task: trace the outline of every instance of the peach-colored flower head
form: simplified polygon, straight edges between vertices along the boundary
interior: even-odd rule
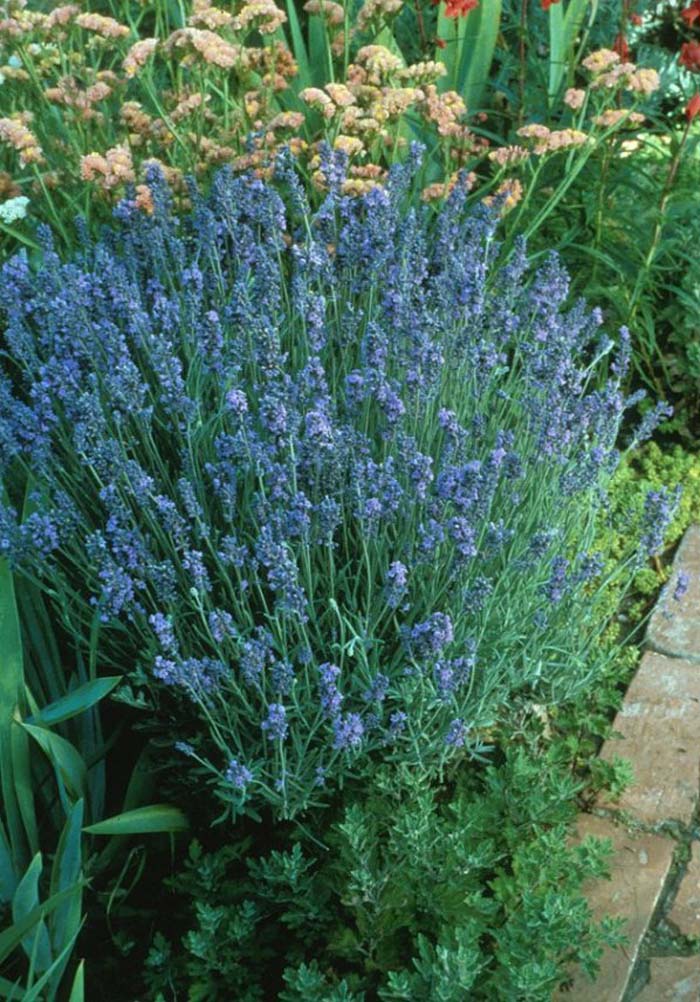
[[[300,92],[299,96],[301,100],[320,111],[325,118],[332,118],[335,113],[335,107],[329,95],[319,88],[311,87],[305,89]]]
[[[342,30],[338,30],[330,45],[332,54],[337,58],[343,58],[345,52],[346,32]],[[348,33],[349,40],[353,38],[354,32],[352,28]]]
[[[126,126],[129,131],[129,140],[132,145],[141,145],[140,139],[144,138],[148,138],[152,135],[154,122],[150,115],[144,111],[140,103],[135,101],[127,101],[122,104],[120,108],[120,120]]]
[[[334,149],[341,151],[349,157],[365,152],[365,146],[361,139],[355,136],[351,136],[340,134],[334,140],[333,145]]]
[[[303,124],[305,119],[303,114],[299,112],[289,111],[279,113],[268,122],[266,127],[274,132],[280,130],[298,130]]]
[[[134,201],[137,208],[149,215],[152,215],[154,211],[154,205],[151,190],[146,184],[138,184],[135,189],[136,196]]]
[[[577,88],[568,88],[564,97],[564,103],[573,110],[577,110],[581,108],[585,99],[585,91]]]
[[[403,68],[403,63],[401,59],[384,46],[378,45],[368,45],[363,47],[357,52],[356,59],[357,63],[364,66],[374,80],[371,82],[378,82]]]
[[[125,73],[128,78],[132,78],[137,75],[139,70],[143,67],[156,50],[158,43],[157,38],[149,38],[140,40],[131,46],[122,64]]]
[[[549,128],[539,123],[530,123],[518,129],[517,134],[523,138],[530,139],[535,139],[539,141],[546,140],[550,134]]]
[[[584,131],[573,129],[564,129],[560,130],[555,130],[551,132],[546,144],[548,152],[554,152],[560,150],[583,145],[588,141],[588,136]]]
[[[21,195],[21,189],[14,181],[9,173],[0,171],[0,199],[10,199]]]
[[[438,79],[447,73],[447,69],[443,62],[435,61],[420,61],[398,71],[397,77],[403,81],[409,81],[418,84],[436,83]]]
[[[241,46],[231,44],[215,33],[207,30],[192,28],[177,29],[170,35],[164,44],[164,48],[168,51],[185,47],[191,47],[203,58],[205,62],[226,69],[230,69],[237,65],[245,66],[245,53]]]
[[[659,73],[654,68],[639,68],[628,76],[626,84],[626,89],[644,96],[648,96],[658,90],[660,83]]]
[[[251,0],[251,2],[244,5],[234,19],[233,25],[236,30],[243,31],[253,27],[262,34],[272,34],[283,24],[287,21],[287,15],[271,0]]]
[[[199,92],[183,95],[169,115],[170,119],[176,123],[190,116],[201,107],[209,102],[211,98],[210,94],[203,95]]]
[[[417,88],[386,88],[382,90],[381,94],[370,107],[374,116],[382,122],[395,120],[399,118],[411,107],[424,97],[423,91]]]
[[[129,28],[112,18],[95,13],[80,13],[75,19],[75,23],[86,30],[91,31],[105,39],[114,39],[127,36],[130,32]]]
[[[347,178],[341,185],[342,194],[352,197],[361,197],[376,188],[382,185],[377,179]]]
[[[432,202],[444,198],[447,194],[446,185],[443,183],[434,183],[424,188],[421,192],[421,199],[426,202]]]
[[[546,151],[549,138],[551,134],[549,128],[539,123],[530,123],[517,130],[517,135],[523,139],[531,142],[536,153],[541,153]]]
[[[488,155],[488,160],[500,166],[511,166],[522,162],[530,156],[529,151],[523,147],[518,145],[510,145],[501,147],[492,151]]]
[[[197,27],[203,27],[211,30],[230,25],[233,19],[233,15],[229,12],[213,6],[209,2],[209,0],[194,0],[193,7],[193,12],[187,20],[188,26]]]
[[[605,128],[614,126],[622,122],[632,125],[641,124],[644,120],[644,115],[637,112],[630,112],[628,109],[623,108],[619,109],[608,109],[599,115],[595,116],[592,120],[594,124]]]
[[[349,166],[349,172],[350,176],[368,179],[384,180],[387,174],[386,170],[379,165],[374,163],[364,164],[360,164],[354,163]]]
[[[435,85],[431,84],[422,89],[423,93],[422,110],[427,120],[435,124],[439,135],[447,137],[463,138],[463,129],[459,121],[466,112],[466,106],[461,96],[456,91],[449,91],[439,94]]]
[[[640,140],[635,139],[624,140],[620,145],[620,158],[627,158],[637,152],[641,147]]]
[[[117,146],[108,150],[104,156],[97,153],[91,153],[81,158],[81,177],[87,181],[99,181],[103,190],[110,190],[122,184],[135,181],[135,176],[130,151],[125,146]]]
[[[332,0],[307,0],[303,8],[307,13],[321,16],[325,21],[328,26],[335,27],[343,24],[345,19],[344,9],[341,4],[337,3]]]
[[[44,23],[45,28],[50,29],[57,25],[64,26],[80,13],[80,8],[74,4],[68,4],[53,8],[46,16]]]
[[[0,18],[0,36],[5,35],[11,38],[20,38],[28,30],[30,30],[30,26],[15,18]]]
[[[403,0],[365,0],[357,16],[357,26],[360,31],[366,31],[373,23],[382,24],[388,19],[398,14],[403,6]]]
[[[336,106],[341,108],[349,106],[356,103],[356,98],[352,91],[344,84],[340,83],[330,83],[325,85],[324,89]]]
[[[582,65],[593,74],[601,73],[620,62],[620,57],[618,53],[610,49],[603,48],[594,52],[582,60]]]
[[[27,127],[32,118],[31,113],[22,113],[15,117],[0,118],[0,141],[11,146],[18,152],[21,166],[27,166],[33,164],[45,163],[42,149],[36,137]]]
[[[498,205],[501,207],[501,214],[504,215],[513,208],[521,201],[523,194],[523,187],[520,181],[516,178],[510,178],[503,182],[492,196],[488,196],[483,199],[484,203],[489,206]]]
[[[434,201],[445,198],[455,190],[458,186],[464,188],[467,192],[472,189],[477,180],[476,176],[473,172],[455,171],[444,181],[432,184],[422,190],[421,196],[422,200],[428,202]]]

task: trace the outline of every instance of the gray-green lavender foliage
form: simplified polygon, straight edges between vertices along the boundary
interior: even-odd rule
[[[592,685],[608,656],[599,644],[600,556],[592,551],[595,527],[615,465],[623,417],[632,403],[622,391],[630,340],[622,330],[617,349],[585,302],[568,303],[568,278],[555,257],[531,273],[523,245],[498,268],[497,208],[467,211],[461,185],[439,212],[410,203],[411,165],[394,168],[387,186],[358,199],[341,196],[342,160],[326,155],[327,199],[312,213],[293,168],[280,160],[275,185],[222,171],[205,201],[195,194],[192,214],[180,222],[169,213],[165,185],[150,176],[157,211],[149,218],[127,199],[117,211],[121,226],[64,264],[45,239],[44,263],[36,273],[20,255],[4,266],[1,291],[3,373],[0,377],[0,474],[9,491],[30,479],[31,503],[23,519],[11,502],[0,507],[0,553],[49,592],[74,637],[98,639],[100,665],[128,673],[137,699],[165,724],[187,763],[207,777],[232,817],[268,804],[287,818],[329,797],[335,785],[373,761],[400,763],[433,778],[464,755],[479,754],[487,729],[519,700],[555,704]],[[641,529],[648,552],[657,549],[672,503],[663,491],[649,496]],[[650,433],[653,413],[636,437]]]

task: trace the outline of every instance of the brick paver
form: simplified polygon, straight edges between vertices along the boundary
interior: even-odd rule
[[[681,822],[686,831],[676,830],[678,837],[688,838],[690,826],[695,823],[700,786],[700,524],[688,529],[676,555],[670,579],[659,598],[647,631],[647,650],[613,725],[622,738],[611,738],[604,744],[600,757],[609,761],[618,756],[631,760],[636,780],[617,803],[599,797],[597,808],[616,813],[618,824],[609,819],[582,814],[577,825],[579,837],[589,833],[613,838],[612,881],[595,881],[585,890],[595,915],[620,915],[627,919],[628,949],[605,952],[599,977],[593,985],[579,974],[571,992],[555,996],[562,1002],[700,1002],[700,955],[687,956],[687,945],[677,944],[675,955],[651,956],[648,983],[639,990],[631,987],[641,943],[664,895],[676,841],[668,835],[629,833],[621,822],[624,817],[631,825],[657,829],[666,822]],[[686,936],[700,939],[700,841],[691,842],[692,856],[671,904],[664,902],[664,918]],[[686,574],[682,590],[677,586]]]
[[[625,828],[605,818],[582,813],[577,821],[576,838],[582,839],[589,835],[612,839],[614,854],[610,864],[612,880],[608,881],[591,881],[584,889],[594,916],[599,920],[606,915],[625,918],[628,944],[624,950],[606,950],[602,959],[600,973],[593,985],[583,972],[578,974],[570,991],[560,993],[556,998],[561,1002],[622,1002],[641,943],[648,928],[671,865],[675,843],[671,838],[643,833],[630,834]]]
[[[691,844],[692,855],[686,871],[679,886],[672,908],[668,914],[668,918],[679,930],[683,935],[700,939],[700,844],[697,840]]]
[[[652,959],[650,967],[651,973],[649,984],[635,997],[635,1002],[697,1002],[700,997],[700,955],[689,957],[665,957]]]
[[[664,654],[700,663],[700,525],[694,525],[688,529],[677,551],[669,581],[662,591],[648,626],[646,641],[650,648]],[[679,601],[674,598],[680,572],[688,574],[688,589]]]
[[[624,703],[612,727],[623,736],[621,740],[611,739],[606,742],[600,756],[607,761],[618,755],[632,761],[635,777],[634,782],[615,804],[601,797],[598,805],[628,812],[647,825],[655,825],[667,820],[677,820],[689,825],[693,815],[700,790],[700,667],[688,661],[647,652],[627,692]]]

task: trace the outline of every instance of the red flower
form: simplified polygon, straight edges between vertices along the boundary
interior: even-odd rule
[[[553,4],[561,2],[560,0],[541,0],[541,6],[544,11],[547,11]]]
[[[691,72],[700,72],[700,43],[693,41],[684,43],[681,47],[679,59],[679,63]]]
[[[630,52],[626,37],[620,32],[616,37],[612,46],[612,50],[617,53],[624,62],[628,61]]]
[[[630,21],[632,25],[637,26],[641,26],[643,22],[642,17],[638,13],[634,13],[630,15]]]
[[[446,0],[445,15],[453,18],[466,16],[470,11],[478,6],[479,0]]]
[[[689,100],[685,111],[688,122],[692,122],[700,113],[700,92],[696,92]]]
[[[683,19],[689,28],[700,15],[700,0],[695,0],[691,5],[680,12],[680,15]]]

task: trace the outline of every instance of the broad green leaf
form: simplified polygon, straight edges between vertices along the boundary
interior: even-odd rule
[[[84,989],[84,960],[81,960],[76,971],[76,972],[68,1002],[84,1002],[85,998]]]
[[[468,14],[461,45],[457,70],[457,90],[464,99],[469,114],[480,109],[483,94],[489,79],[501,21],[502,0],[480,0],[479,6]]]
[[[466,17],[448,18],[441,3],[438,9],[437,34],[447,44],[437,53],[435,58],[445,64],[447,72],[439,81],[440,90],[456,90],[464,99],[470,114],[479,108],[485,86],[488,82],[500,25],[502,0],[480,0],[479,5],[468,13]]]
[[[12,951],[17,948],[29,931],[35,927],[37,923],[50,914],[73,894],[82,889],[82,882],[51,897],[34,909],[22,919],[13,923],[10,927],[0,932],[0,965]]]
[[[549,89],[548,97],[551,105],[559,93],[578,34],[581,28],[589,0],[569,0],[565,12],[563,8],[563,2],[552,4],[549,9],[550,56]]]
[[[444,64],[447,71],[438,81],[438,89],[443,90],[455,90],[457,85],[457,71],[460,59],[462,40],[459,30],[459,18],[449,18],[445,16],[443,4],[439,4],[437,15],[437,37],[445,43],[444,47],[437,52],[435,58]]]
[[[401,63],[405,67],[405,59],[392,31],[389,27],[384,27],[376,36],[374,40],[374,44],[382,46],[392,53]]]
[[[15,583],[17,607],[24,634],[28,639],[28,650],[33,660],[38,661],[31,684],[36,693],[40,695],[42,704],[56,699],[64,693],[66,688],[61,659],[53,628],[44,597],[38,586],[26,580],[18,579]],[[22,516],[23,523],[34,512],[40,509],[40,500],[34,489],[35,485],[33,478],[29,476],[27,480]],[[31,664],[25,664],[26,673],[31,671]]]
[[[39,898],[38,885],[43,868],[41,853],[37,853],[33,859],[19,883],[12,900],[12,917],[16,926],[19,922],[39,907]],[[22,938],[21,945],[30,961],[34,955],[36,968],[43,973],[51,964],[52,959],[51,948],[47,928],[41,916],[36,924],[26,936]]]
[[[27,653],[31,654],[31,661],[25,668],[28,682],[41,704],[49,703],[63,695],[66,687],[62,661],[45,601],[39,589],[32,583],[20,579],[15,582],[18,611],[24,635],[27,639]]]
[[[319,15],[310,15],[308,19],[308,36],[309,42],[308,47],[310,71],[312,75],[314,85],[321,87],[329,81],[333,79],[331,55],[327,29],[323,18]]]
[[[60,837],[52,868],[50,893],[55,894],[79,882],[82,871],[82,857],[81,848],[84,805],[82,800],[78,800],[71,811]],[[50,937],[54,955],[60,955],[63,959],[56,963],[52,981],[54,989],[58,988],[70,956],[70,951],[66,952],[66,946],[74,943],[82,923],[82,891],[78,891],[75,895],[57,909],[49,923]]]
[[[18,877],[13,867],[12,854],[4,826],[0,821],[0,903],[9,903],[12,899],[18,883]]]
[[[20,980],[14,983],[3,977],[0,977],[0,996],[10,1002],[22,1002],[24,990]]]
[[[560,86],[565,67],[565,39],[563,1],[551,5],[548,12],[549,34],[549,84],[548,97],[551,104]]]
[[[141,752],[133,768],[124,798],[123,803],[122,813],[127,813],[150,799],[155,794],[155,775],[151,765],[148,746],[141,751]],[[126,836],[115,836],[107,843],[95,862],[95,868],[98,872],[109,865],[118,854]]]
[[[75,800],[86,797],[87,773],[86,766],[81,756],[72,744],[63,738],[49,730],[22,722],[21,726],[32,736],[53,763],[59,777],[65,785],[70,796]]]
[[[15,873],[23,871],[27,864],[27,842],[31,843],[28,850],[33,853],[38,849],[36,826],[29,814],[25,819],[26,803],[21,808],[15,785],[15,775],[12,734],[14,727],[13,721],[24,685],[22,641],[12,573],[6,560],[0,560],[0,786],[2,793],[2,803]]]
[[[178,808],[164,804],[156,804],[127,811],[84,828],[84,832],[97,835],[128,835],[152,833],[184,831],[189,827],[189,823],[185,815]]]
[[[26,719],[28,724],[37,723],[49,726],[64,721],[81,713],[93,706],[110,693],[122,680],[122,676],[108,676],[87,682],[68,693],[67,695],[44,707],[39,712]]]
[[[10,736],[10,741],[14,780],[14,790],[31,852],[35,853],[39,849],[35,800],[31,766],[30,743],[26,734],[18,727],[13,727]],[[16,711],[15,722],[18,718],[18,711]]]
[[[308,54],[298,17],[294,0],[286,0],[286,9],[294,59],[298,67],[298,73],[294,81],[295,89],[301,90],[313,84]]]

